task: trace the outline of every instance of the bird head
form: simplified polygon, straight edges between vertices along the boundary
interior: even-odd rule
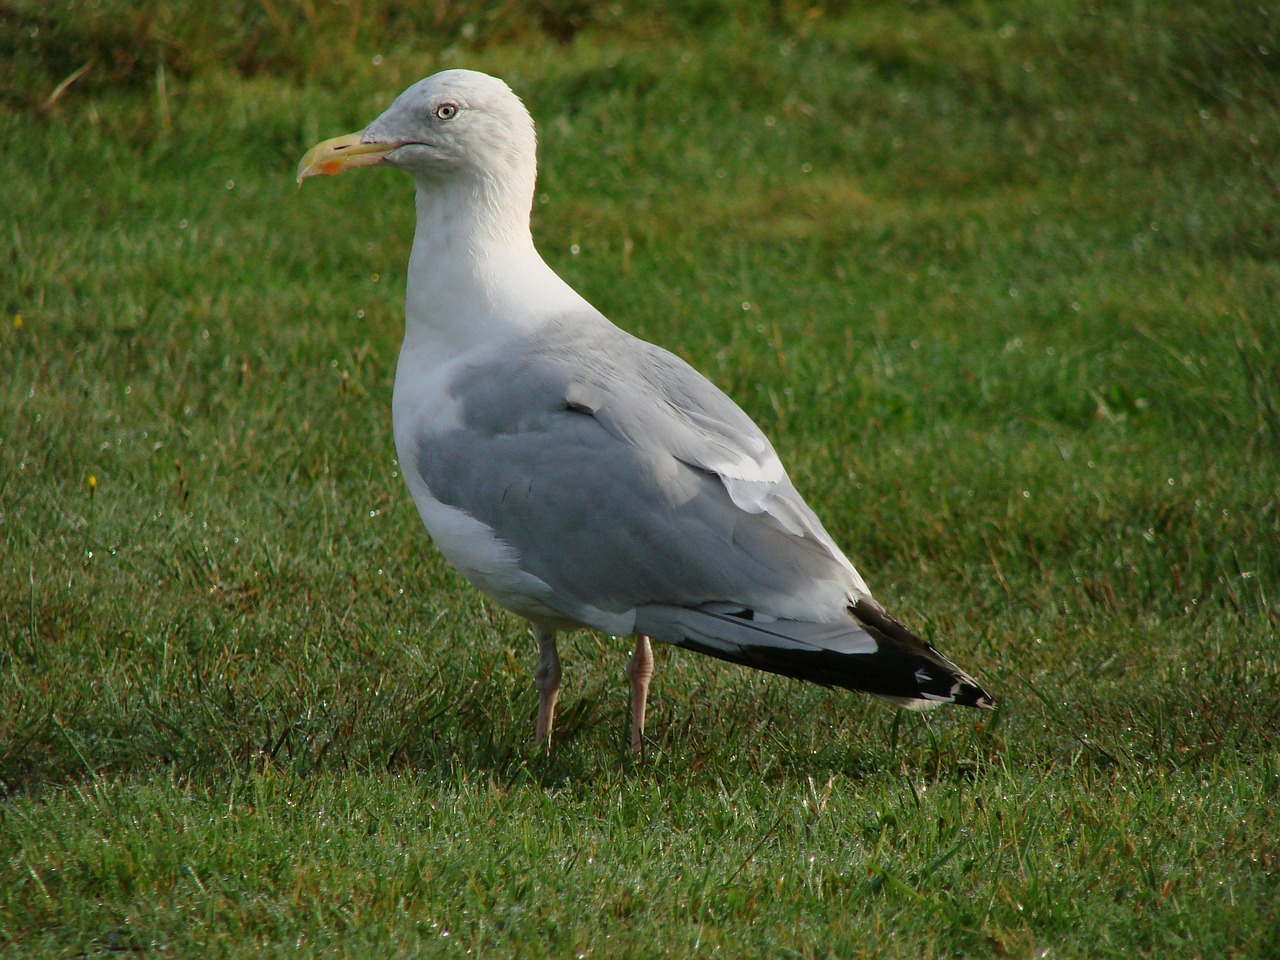
[[[410,172],[421,187],[433,182],[468,175],[484,180],[523,182],[531,195],[536,162],[536,138],[533,122],[522,102],[502,80],[474,71],[457,69],[440,72],[416,83],[399,95],[387,110],[360,132],[324,141],[311,148],[301,160],[297,173],[298,180],[321,175],[335,175],[357,167],[388,165]]]

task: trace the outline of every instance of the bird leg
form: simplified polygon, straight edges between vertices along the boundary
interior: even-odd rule
[[[627,663],[626,671],[631,687],[631,749],[633,753],[642,753],[646,705],[649,683],[654,671],[654,660],[649,637],[637,634],[634,654]]]
[[[545,746],[549,749],[549,742],[553,724],[555,708],[559,693],[561,677],[561,668],[556,643],[556,634],[554,630],[534,627],[539,646],[539,662],[534,675],[535,685],[539,694],[539,709],[536,724],[534,746]]]

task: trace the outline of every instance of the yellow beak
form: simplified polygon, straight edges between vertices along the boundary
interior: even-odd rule
[[[304,178],[323,175],[336,175],[353,168],[377,165],[383,162],[386,156],[404,144],[398,143],[365,143],[361,141],[361,133],[353,133],[324,141],[313,146],[302,158],[297,169],[297,180],[299,185]]]

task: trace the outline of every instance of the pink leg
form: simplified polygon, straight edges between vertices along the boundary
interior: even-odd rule
[[[539,627],[534,627],[539,646],[539,662],[534,675],[535,685],[539,694],[539,709],[535,732],[534,745],[549,749],[555,709],[559,693],[561,677],[561,670],[556,643],[556,632]]]
[[[626,671],[631,687],[631,749],[633,753],[642,753],[646,705],[649,683],[654,671],[654,660],[649,638],[643,635],[637,635],[634,653],[628,662]]]

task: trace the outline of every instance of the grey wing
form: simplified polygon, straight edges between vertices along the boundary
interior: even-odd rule
[[[518,555],[519,568],[546,583],[552,594],[542,600],[569,619],[590,624],[589,610],[624,612],[646,605],[740,604],[782,618],[834,621],[865,587],[790,482],[762,432],[730,399],[678,358],[611,327],[568,326],[499,352],[463,371],[448,388],[460,411],[457,427],[419,443],[417,468],[433,496],[483,522]]]

